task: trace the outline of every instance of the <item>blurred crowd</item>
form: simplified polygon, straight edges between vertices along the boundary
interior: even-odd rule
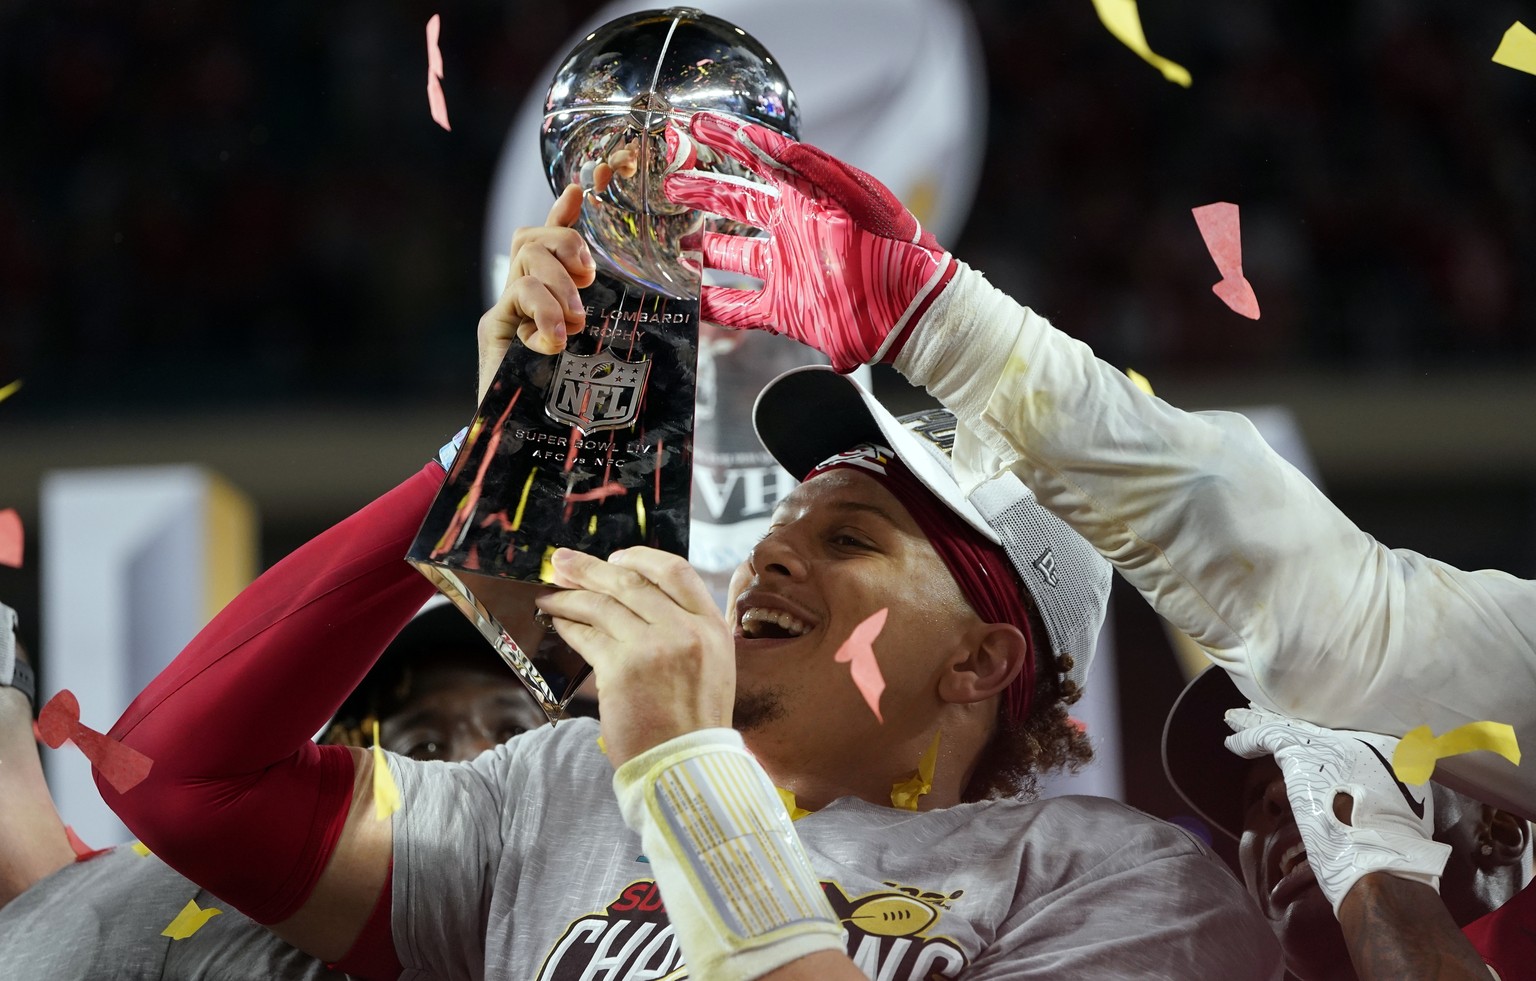
[[[57,417],[88,400],[150,409],[438,398],[462,389],[454,327],[473,321],[481,307],[479,242],[489,178],[514,109],[594,2],[413,5],[171,2],[146,6],[63,0],[0,7],[0,360],[7,376],[26,376],[29,395],[7,411]],[[1263,4],[1141,4],[1152,46],[1193,72],[1191,89],[1171,85],[1105,33],[1087,0],[1027,4],[973,0],[988,60],[991,131],[979,200],[955,250],[1091,344],[1106,360],[1153,372],[1210,373],[1324,368],[1379,373],[1530,363],[1536,355],[1536,294],[1525,271],[1536,265],[1536,141],[1530,129],[1536,81],[1488,60],[1520,4],[1436,0]],[[1246,268],[1264,310],[1259,322],[1237,321],[1208,291],[1218,277],[1188,212],[1214,199],[1241,204]],[[451,134],[427,118],[422,27],[431,13],[441,12]]]

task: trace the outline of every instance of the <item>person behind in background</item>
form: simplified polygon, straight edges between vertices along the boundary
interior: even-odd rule
[[[22,685],[9,681],[2,669],[10,609],[0,606],[0,796],[0,977],[87,981],[108,977],[125,981],[222,981],[280,979],[287,981],[345,977],[286,943],[165,865],[158,857],[124,846],[77,857],[47,789],[31,727],[33,711],[29,671],[21,672]],[[409,624],[346,703],[327,732],[326,742],[371,746],[372,722],[380,721],[383,744],[412,758],[462,760],[547,721],[536,703],[465,618],[444,599],[434,597]],[[221,910],[191,936],[174,940],[162,933],[188,902]],[[18,664],[26,669],[25,653],[17,644]]]
[[[1448,954],[1464,943],[1462,927],[1479,950],[1486,919],[1523,890],[1531,868],[1530,826],[1520,818],[1433,783],[1423,788],[1406,788],[1391,778],[1368,744],[1348,733],[1310,732],[1314,747],[1334,761],[1360,749],[1362,772],[1344,781],[1359,793],[1385,791],[1385,802],[1353,800],[1352,826],[1364,828],[1370,815],[1386,806],[1406,806],[1396,828],[1421,841],[1431,838],[1442,846],[1424,849],[1442,869],[1403,886],[1380,878],[1392,873],[1378,870],[1361,876],[1363,890],[1407,890],[1412,901],[1414,885],[1428,886],[1424,877],[1439,877],[1438,898],[1426,889],[1412,905],[1379,904],[1396,918],[1369,922],[1354,913],[1364,895],[1338,903],[1338,916],[1310,861],[1309,836],[1330,856],[1329,867],[1353,866],[1347,834],[1319,837],[1321,815],[1304,811],[1300,822],[1287,792],[1287,777],[1272,755],[1240,758],[1222,745],[1232,732],[1223,720],[1229,710],[1246,708],[1247,702],[1223,670],[1212,667],[1193,680],[1179,697],[1167,719],[1163,739],[1164,768],[1175,789],[1212,828],[1238,842],[1239,865],[1244,882],[1283,945],[1288,972],[1299,981],[1352,981],[1379,977],[1412,978],[1412,957],[1439,948]],[[1531,976],[1536,960],[1494,963],[1504,981]],[[1315,771],[1319,760],[1304,764],[1290,763]],[[1390,745],[1378,749],[1390,760]],[[1422,804],[1424,815],[1410,813]]]

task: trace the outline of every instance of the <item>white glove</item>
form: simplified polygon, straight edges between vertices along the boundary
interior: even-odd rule
[[[1227,748],[1245,759],[1273,754],[1284,776],[1291,808],[1310,863],[1337,916],[1341,902],[1355,882],[1369,872],[1380,871],[1423,882],[1438,890],[1439,880],[1451,848],[1433,840],[1433,802],[1427,787],[1416,794],[1396,779],[1389,762],[1399,740],[1372,733],[1327,729],[1254,708],[1229,709],[1224,719],[1235,734],[1224,740]],[[1335,818],[1333,803],[1337,793],[1354,798],[1349,825]]]

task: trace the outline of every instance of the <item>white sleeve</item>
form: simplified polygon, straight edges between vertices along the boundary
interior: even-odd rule
[[[1536,746],[1536,583],[1495,571],[1466,572],[1409,551],[1388,549],[1360,530],[1309,481],[1269,448],[1244,416],[1222,412],[1185,412],[1140,391],[1122,372],[1095,358],[1091,350],[992,288],[979,273],[962,268],[954,285],[960,290],[922,324],[896,366],[954,410],[962,423],[955,450],[957,472],[967,486],[1009,468],[1051,509],[1092,542],[1162,615],[1197,641],[1256,704],[1321,725],[1400,734],[1425,723],[1437,734],[1470,721],[1510,722],[1525,746]],[[1488,753],[1475,753],[1443,764],[1455,780],[1484,799],[1536,817],[1536,768],[1523,772]]]

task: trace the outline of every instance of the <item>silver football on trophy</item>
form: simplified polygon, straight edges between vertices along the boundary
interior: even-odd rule
[[[739,27],[693,8],[677,7],[636,13],[614,19],[586,36],[562,62],[548,91],[540,146],[545,169],[556,194],[570,183],[581,183],[586,191],[579,227],[600,265],[627,281],[676,297],[697,296],[698,272],[682,261],[682,238],[708,221],[725,232],[740,229],[668,202],[660,182],[666,166],[665,124],[670,120],[683,125],[694,111],[709,110],[766,126],[793,138],[798,133],[799,116],[795,97],[781,67],[759,42]],[[696,168],[747,176],[739,163],[699,146]]]

